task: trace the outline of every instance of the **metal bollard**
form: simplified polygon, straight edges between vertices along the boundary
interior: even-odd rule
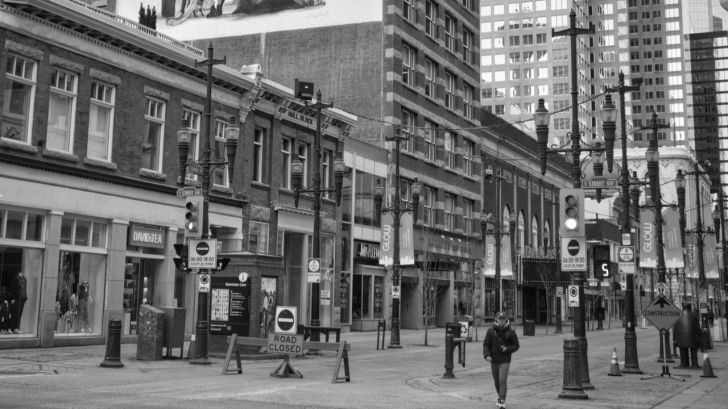
[[[453,339],[452,326],[446,325],[445,351],[445,373],[442,377],[450,379],[455,377],[453,373],[454,365],[453,359],[454,345]]]
[[[564,352],[563,383],[562,391],[557,397],[567,399],[588,399],[588,397],[584,392],[581,377],[581,372],[579,362],[579,340],[575,338],[565,339],[563,348]]]
[[[118,319],[111,319],[108,324],[108,329],[106,351],[104,360],[100,365],[101,367],[120,368],[124,366],[120,359],[120,346],[122,322]]]

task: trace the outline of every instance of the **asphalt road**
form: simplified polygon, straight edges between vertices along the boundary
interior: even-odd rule
[[[495,395],[489,368],[483,359],[480,341],[466,344],[466,367],[455,364],[455,379],[444,379],[444,329],[436,329],[429,332],[430,346],[424,346],[424,332],[403,330],[401,339],[402,349],[375,350],[376,333],[354,333],[341,335],[352,344],[350,363],[352,382],[330,383],[336,360],[334,352],[291,359],[292,365],[303,373],[303,379],[270,377],[270,373],[278,367],[280,360],[243,361],[243,374],[222,375],[222,359],[212,358],[210,366],[191,365],[185,360],[139,361],[135,359],[135,345],[122,345],[123,369],[99,368],[105,352],[104,346],[0,351],[0,408],[335,408],[495,408]],[[689,384],[662,378],[642,381],[639,376],[607,377],[613,349],[617,347],[619,359],[624,360],[624,329],[587,332],[591,378],[596,390],[588,391],[589,401],[568,401],[557,399],[563,384],[563,339],[571,334],[543,335],[543,328],[538,328],[536,337],[523,337],[518,328],[522,349],[514,356],[509,379],[509,408],[661,407],[661,403],[699,381],[695,372]],[[638,350],[641,368],[646,372],[660,373],[657,362],[657,331],[653,329],[638,330]],[[716,345],[716,353],[728,356],[728,347]],[[478,332],[481,343],[485,332],[482,327]]]

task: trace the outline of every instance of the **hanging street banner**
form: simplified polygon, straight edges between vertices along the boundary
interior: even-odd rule
[[[501,272],[501,277],[512,277],[513,273],[511,257],[510,235],[502,235],[501,240],[501,258],[500,262]]]
[[[715,235],[711,234],[707,234],[704,239],[704,247],[703,249],[705,265],[705,279],[719,279],[719,271],[717,261],[717,254],[716,250],[717,244],[716,240]]]
[[[663,235],[665,263],[666,268],[684,268],[683,245],[680,232],[679,211],[673,208],[667,208],[663,213],[663,222],[664,220]]]
[[[495,277],[496,273],[496,255],[495,236],[491,234],[487,234],[485,241],[485,255],[483,265],[483,269],[485,277]]]
[[[652,210],[646,209],[642,209],[640,212],[639,256],[639,267],[644,268],[656,268],[657,264],[656,249],[657,241],[655,235],[655,229],[654,224],[655,216]]]
[[[399,253],[400,258],[399,265],[414,265],[413,225],[412,214],[409,212],[403,212],[400,216],[399,243]],[[380,252],[379,265],[392,266],[394,255],[394,215],[390,212],[382,213],[381,228]]]
[[[685,264],[686,262],[685,271],[686,277],[692,279],[698,278],[697,240],[695,234],[686,234],[685,259]]]

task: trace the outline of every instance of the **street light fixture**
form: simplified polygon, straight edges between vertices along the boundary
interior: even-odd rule
[[[201,139],[202,153],[197,161],[188,162],[188,156],[191,138],[191,133],[188,121],[183,121],[177,133],[177,138],[179,153],[180,177],[180,184],[184,185],[187,166],[191,163],[201,165],[200,175],[202,180],[201,185],[203,201],[202,210],[202,239],[209,239],[209,222],[210,178],[215,168],[221,166],[228,166],[228,180],[232,185],[233,171],[240,129],[236,124],[235,117],[232,117],[225,131],[225,143],[227,154],[226,161],[213,161],[211,157],[212,151],[211,146],[212,140],[210,136],[212,109],[212,84],[213,80],[212,71],[213,65],[226,63],[226,58],[215,60],[213,56],[213,48],[211,43],[208,48],[207,59],[195,62],[195,66],[205,66],[207,70],[207,88]],[[195,326],[195,350],[190,363],[200,365],[209,365],[207,338],[208,338],[209,328],[208,298],[206,292],[198,291],[198,311],[197,322]],[[206,269],[200,269],[202,275],[210,272]]]
[[[631,86],[626,86],[624,73],[620,71],[618,85],[614,87],[605,89],[606,93],[619,92],[619,104],[621,155],[620,184],[621,190],[620,196],[621,200],[620,227],[623,235],[631,233],[630,213],[630,197],[637,206],[640,192],[638,181],[635,176],[633,180],[630,179],[628,168],[625,93],[635,91],[639,91],[642,79],[634,78]],[[635,329],[634,274],[626,274],[626,287],[624,295],[625,337],[625,364],[622,372],[629,374],[643,374],[639,366],[637,348],[637,337]],[[609,134],[614,135],[616,131],[616,110],[613,105],[611,95],[607,93],[602,110],[603,129],[605,134],[605,139],[609,140]],[[640,212],[636,211],[635,218],[639,217]],[[613,171],[608,164],[608,172]],[[631,192],[629,186],[633,186]]]
[[[333,107],[332,103],[321,103],[322,95],[319,89],[316,95],[317,102],[309,105],[308,100],[311,98],[304,98],[306,105],[316,110],[316,132],[314,138],[313,166],[314,166],[313,186],[309,189],[302,188],[302,182],[304,172],[303,165],[299,157],[295,154],[291,165],[292,185],[294,192],[294,206],[298,208],[300,193],[313,193],[313,236],[312,255],[313,259],[320,259],[321,199],[322,193],[331,192],[335,194],[336,205],[339,206],[341,202],[343,179],[346,168],[343,158],[343,154],[337,145],[334,163],[335,179],[335,189],[324,189],[321,185],[321,161],[322,157],[321,140],[321,109]],[[311,327],[320,327],[320,303],[319,282],[313,282],[311,288]],[[319,333],[314,330],[311,335],[311,341],[318,341]]]
[[[395,141],[395,174],[394,197],[390,207],[386,208],[382,207],[384,191],[384,187],[377,181],[374,194],[375,209],[380,213],[387,212],[391,212],[393,216],[393,236],[392,285],[399,288],[401,279],[400,274],[400,234],[401,214],[404,212],[412,212],[413,217],[413,227],[416,222],[419,202],[422,186],[416,177],[411,186],[412,206],[403,207],[401,203],[400,194],[401,187],[400,168],[400,145],[401,141],[409,138],[409,136],[401,136],[401,126],[394,126],[394,136],[386,136],[385,141]],[[402,348],[400,341],[400,302],[399,298],[392,297],[392,319],[390,341],[389,348]]]

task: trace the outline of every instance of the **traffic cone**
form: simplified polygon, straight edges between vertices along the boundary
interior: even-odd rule
[[[609,371],[608,376],[622,376],[617,358],[617,353],[616,348],[614,348]]]
[[[703,372],[700,376],[700,377],[709,378],[714,378],[716,377],[713,372],[712,365],[709,358],[707,353],[704,353],[703,368]]]

